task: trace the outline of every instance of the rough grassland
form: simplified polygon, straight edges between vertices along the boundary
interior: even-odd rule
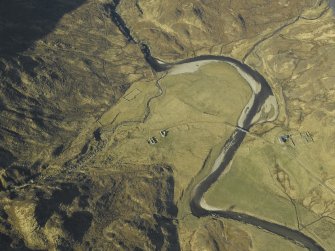
[[[122,99],[117,105],[102,118],[103,124],[107,125],[112,122],[110,129],[115,128],[115,125],[122,124],[116,131],[109,145],[113,148],[113,157],[115,161],[132,164],[142,164],[165,163],[173,167],[176,179],[175,198],[179,197],[181,193],[202,166],[204,160],[213,146],[225,141],[229,136],[234,128],[231,124],[235,125],[241,111],[247,103],[251,94],[250,88],[244,80],[229,64],[221,63],[212,63],[201,67],[197,72],[178,75],[165,76],[160,82],[163,92],[161,96],[154,99],[150,103],[150,115],[144,123],[140,122],[143,118],[148,92],[153,96],[157,95],[152,92],[152,84],[134,84],[125,95],[132,92],[136,88],[142,92],[129,101]],[[147,144],[147,139],[154,135],[158,140],[158,144],[152,145]],[[132,114],[138,114],[127,118],[123,116],[123,111],[129,111],[129,107],[133,109]],[[162,138],[159,134],[160,129],[166,129],[170,132],[166,138]],[[135,121],[139,122],[124,123],[126,121]]]
[[[316,146],[305,144],[297,139],[301,134],[295,135],[296,147],[289,143],[285,145],[280,144],[277,139],[276,129],[267,135],[263,135],[263,139],[248,138],[238,151],[229,171],[220,178],[207,193],[205,198],[208,204],[217,207],[246,213],[304,231],[307,235],[311,235],[326,247],[334,246],[333,239],[334,226],[331,213],[333,212],[332,193],[331,187],[326,186],[313,171],[312,167],[320,164],[320,160],[314,153],[309,151]],[[320,142],[310,143],[316,145]]]

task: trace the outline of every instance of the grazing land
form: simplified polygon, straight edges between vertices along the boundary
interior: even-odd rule
[[[246,214],[294,229],[310,237],[327,251],[333,251],[335,244],[335,86],[335,26],[334,1],[322,0],[240,0],[184,1],[136,0],[56,0],[46,4],[39,0],[22,1],[14,0],[0,2],[0,250],[162,250],[293,251],[307,250],[295,243],[259,228],[213,215],[198,218],[192,215],[190,204],[193,188],[209,174],[226,141],[235,130],[241,113],[253,93],[248,84],[231,65],[221,62],[209,62],[175,67],[168,71],[156,72],[150,63],[150,56],[168,64],[203,55],[211,55],[231,57],[251,67],[267,80],[278,104],[278,117],[275,110],[266,114],[274,119],[252,126],[226,170],[204,196],[208,206]]]

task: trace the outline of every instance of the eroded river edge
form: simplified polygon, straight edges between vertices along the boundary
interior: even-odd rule
[[[106,5],[106,9],[111,13],[112,20],[117,26],[122,33],[129,42],[138,44],[146,60],[153,70],[157,72],[163,72],[179,65],[207,60],[222,61],[233,65],[246,80],[250,85],[251,81],[260,84],[260,90],[254,89],[252,85],[253,93],[252,102],[249,102],[242,113],[236,129],[230,137],[225,143],[221,153],[215,165],[212,169],[211,173],[193,188],[191,197],[190,206],[193,215],[199,217],[210,216],[227,218],[258,227],[299,244],[312,251],[323,251],[324,249],[314,240],[308,236],[296,230],[246,214],[210,208],[203,200],[203,195],[220,176],[231,161],[239,147],[242,143],[245,137],[247,132],[255,122],[255,118],[270,97],[274,97],[271,87],[263,76],[249,66],[233,58],[223,56],[205,55],[187,59],[173,63],[164,63],[157,60],[151,55],[149,46],[142,42],[137,41],[133,38],[129,29],[124,21],[117,11],[117,7],[121,0],[114,0],[111,4]]]

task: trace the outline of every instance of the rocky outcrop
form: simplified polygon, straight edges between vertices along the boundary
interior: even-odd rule
[[[1,230],[4,241],[0,243],[0,247],[9,247],[14,248],[18,246],[17,241],[18,239],[23,247],[35,250],[51,249],[68,250],[73,248],[88,249],[93,248],[107,250],[179,250],[176,226],[173,219],[176,215],[177,211],[173,201],[173,177],[170,168],[162,166],[151,167],[147,166],[145,172],[130,174],[116,174],[105,172],[97,175],[78,173],[69,174],[66,178],[61,176],[47,179],[21,189],[13,190],[11,198],[1,196],[1,218],[2,226]]]

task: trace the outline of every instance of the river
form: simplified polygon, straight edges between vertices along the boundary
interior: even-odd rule
[[[205,203],[203,199],[204,194],[210,187],[214,183],[215,183],[231,161],[235,153],[244,140],[246,133],[255,123],[260,122],[255,119],[262,108],[270,100],[274,101],[274,96],[270,86],[266,80],[261,74],[250,67],[236,59],[224,56],[204,55],[187,59],[172,63],[164,63],[154,58],[151,53],[149,46],[142,42],[138,42],[132,35],[126,24],[117,11],[117,6],[121,0],[114,0],[112,4],[108,5],[108,9],[111,13],[112,20],[118,27],[122,33],[129,42],[138,44],[148,64],[157,72],[162,72],[171,70],[182,65],[208,60],[225,62],[233,66],[247,81],[253,91],[253,96],[242,112],[236,129],[225,143],[221,153],[210,172],[202,181],[195,186],[192,192],[192,198],[190,202],[190,207],[193,215],[199,217],[210,216],[226,218],[252,225],[270,232],[299,244],[312,251],[324,251],[324,249],[312,238],[297,230],[293,229],[246,214],[212,208]]]

